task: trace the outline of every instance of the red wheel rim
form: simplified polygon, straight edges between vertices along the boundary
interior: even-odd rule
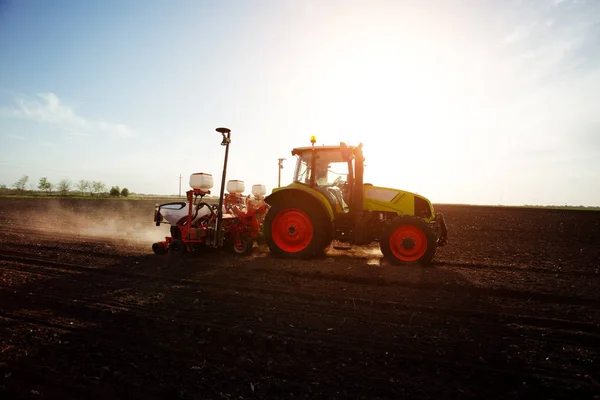
[[[392,234],[389,242],[391,250],[394,256],[403,261],[409,262],[418,260],[420,258],[424,255],[428,247],[427,238],[424,232],[417,227],[409,225],[401,225]]]
[[[312,221],[306,213],[298,209],[285,209],[276,216],[272,224],[272,237],[276,245],[283,250],[290,253],[302,251],[308,246],[312,239],[314,232]]]

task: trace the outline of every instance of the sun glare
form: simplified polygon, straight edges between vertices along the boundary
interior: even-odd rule
[[[478,75],[476,68],[469,69],[469,63],[461,59],[461,55],[449,51],[435,41],[424,38],[418,40],[400,39],[394,35],[382,36],[375,33],[352,41],[352,45],[342,45],[318,79],[320,97],[316,100],[318,121],[315,125],[322,128],[318,136],[319,144],[335,144],[341,141],[356,145],[362,141],[367,158],[366,178],[378,185],[417,190],[429,191],[436,185],[426,183],[444,172],[440,170],[440,160],[459,160],[462,154],[472,154],[479,143],[472,126],[466,127],[468,116],[477,112],[468,97],[474,86],[469,84],[468,77]]]

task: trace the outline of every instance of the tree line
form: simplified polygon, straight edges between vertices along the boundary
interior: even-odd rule
[[[41,177],[38,182],[37,189],[50,195],[54,191],[63,195],[66,195],[74,189],[83,196],[88,192],[90,196],[99,195],[108,195],[112,197],[127,197],[130,193],[126,187],[122,189],[118,186],[112,186],[107,192],[105,183],[97,181],[81,180],[73,182],[67,179],[63,179],[56,183],[52,183],[47,177]],[[25,193],[29,179],[29,175],[24,175],[11,185],[17,193]],[[0,192],[8,192],[9,190],[6,185],[0,183]]]

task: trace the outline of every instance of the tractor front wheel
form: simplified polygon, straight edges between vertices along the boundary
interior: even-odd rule
[[[272,253],[277,256],[287,258],[311,258],[317,255],[322,248],[325,241],[324,235],[327,225],[320,210],[316,210],[300,201],[294,199],[290,199],[282,204],[276,204],[270,208],[265,218],[264,228],[265,232],[265,239]]]
[[[385,258],[391,263],[397,265],[415,263],[425,266],[430,264],[435,254],[437,238],[433,230],[426,221],[415,216],[400,216],[395,218],[385,227],[380,243],[380,248]]]

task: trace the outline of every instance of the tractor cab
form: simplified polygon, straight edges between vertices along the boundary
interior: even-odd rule
[[[293,181],[310,187],[316,190],[320,193],[327,199],[335,213],[348,213],[350,209],[350,184],[349,180],[352,175],[351,164],[345,159],[340,146],[323,146],[321,147],[309,147],[297,148],[293,150],[292,155],[298,155],[295,168]]]

